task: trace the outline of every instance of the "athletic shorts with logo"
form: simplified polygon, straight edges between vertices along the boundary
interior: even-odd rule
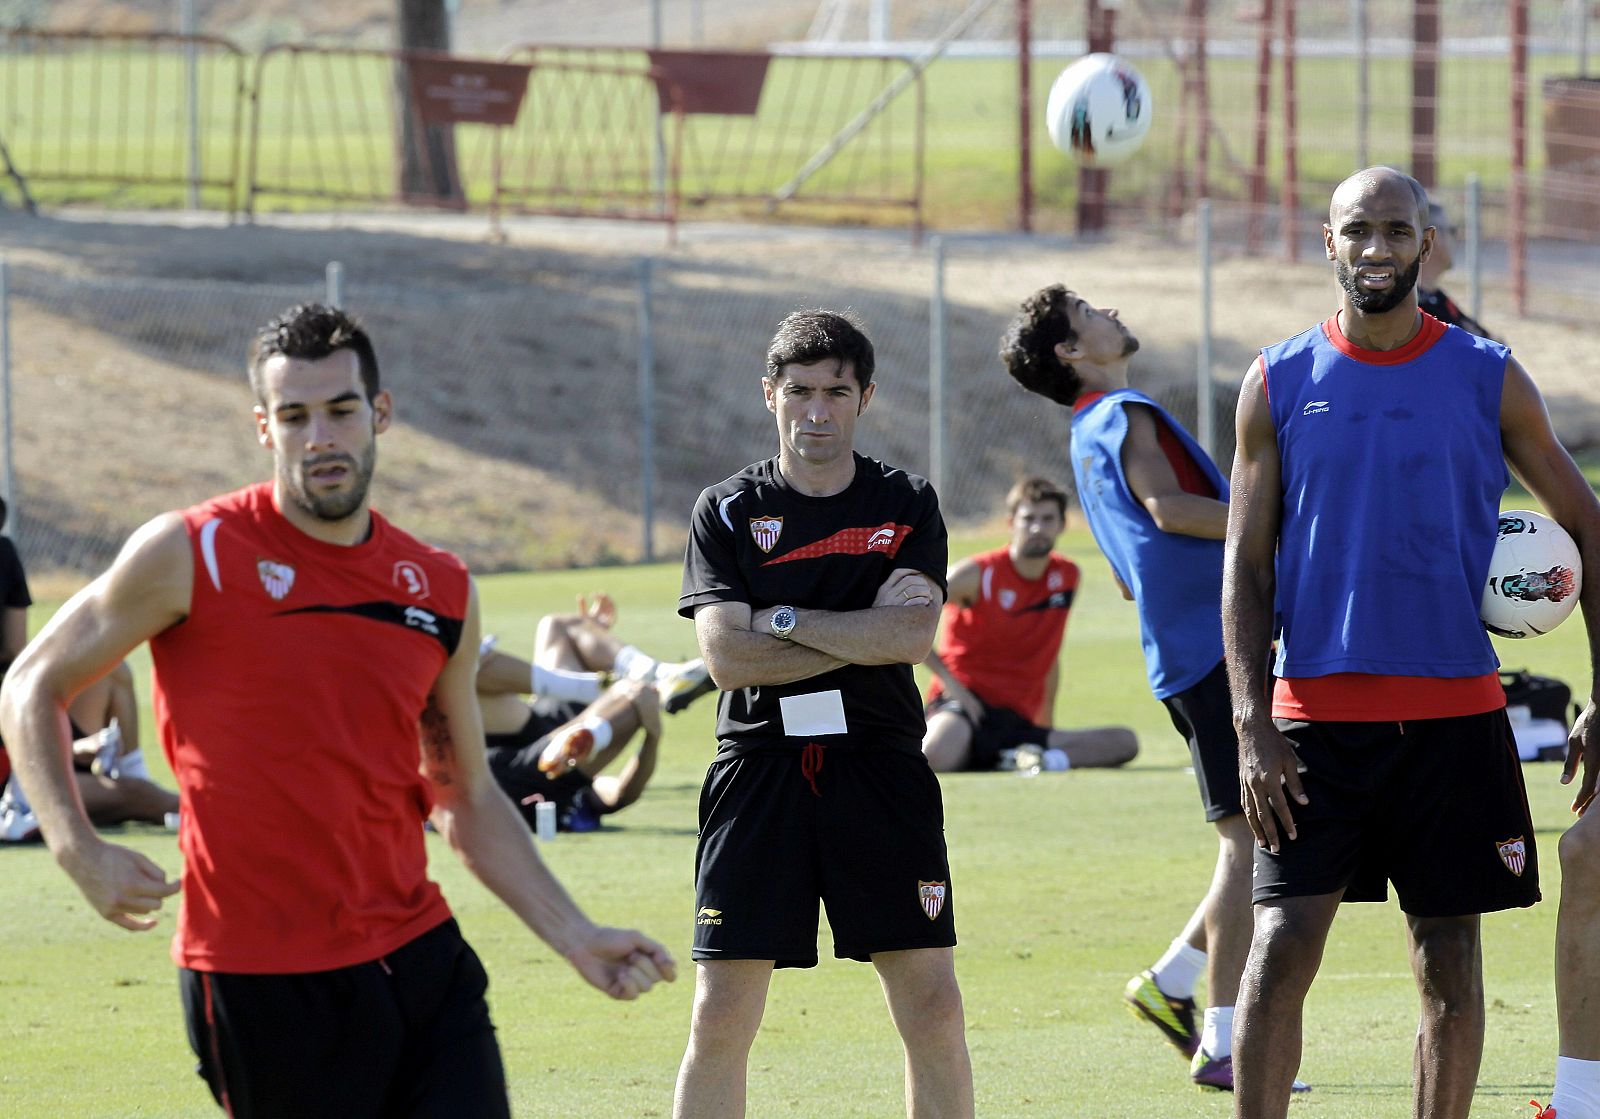
[[[775,960],[778,967],[815,967],[820,900],[833,932],[835,957],[865,961],[878,952],[954,946],[956,939],[939,782],[920,752],[823,746],[813,742],[802,749],[748,752],[712,763],[700,799],[693,958]]]
[[[224,1111],[237,1119],[386,1119],[393,1116],[475,1119],[501,1119],[510,1115],[504,1071],[486,1001],[487,975],[452,918],[379,960],[329,971],[292,974],[233,974],[180,969],[180,986],[191,1047],[198,1058],[197,1070]]]
[[[1051,728],[1040,727],[1013,710],[999,705],[985,704],[983,717],[975,721],[960,701],[947,693],[942,693],[926,705],[925,715],[930,719],[938,713],[949,711],[959,714],[972,729],[968,760],[964,768],[970,771],[988,771],[996,768],[1002,751],[1025,744],[1045,745]]]
[[[1224,662],[1220,662],[1199,683],[1162,701],[1174,726],[1187,742],[1207,822],[1211,822],[1243,812],[1238,761],[1238,742],[1233,720],[1232,704]]]
[[[1290,805],[1298,837],[1282,841],[1278,855],[1258,848],[1255,854],[1254,901],[1343,892],[1345,901],[1384,901],[1392,881],[1402,911],[1417,917],[1452,917],[1529,906],[1540,900],[1537,853],[1520,764],[1505,711],[1501,708],[1484,714],[1401,722],[1314,722],[1276,720],[1304,766],[1301,779],[1310,803]]]
[[[557,804],[557,830],[577,832],[595,830],[605,809],[592,790],[593,779],[576,768],[552,777],[538,769],[538,761],[555,730],[578,716],[584,708],[582,704],[569,701],[556,701],[541,697],[533,702],[526,724],[518,731],[510,734],[491,734],[486,736],[488,765],[497,783],[518,808],[531,828],[535,826],[537,804],[545,800]]]

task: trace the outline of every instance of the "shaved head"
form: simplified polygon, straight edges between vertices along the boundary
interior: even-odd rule
[[[1358,171],[1339,184],[1331,197],[1328,223],[1330,227],[1338,227],[1345,213],[1352,205],[1395,192],[1408,192],[1415,206],[1417,221],[1416,226],[1419,231],[1429,225],[1429,201],[1425,190],[1417,180],[1394,168],[1383,166],[1374,166]]]

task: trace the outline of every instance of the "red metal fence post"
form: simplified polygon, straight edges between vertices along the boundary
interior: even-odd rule
[[[1080,167],[1078,178],[1077,229],[1080,234],[1104,231],[1106,225],[1106,200],[1109,172],[1102,169]],[[1115,44],[1115,10],[1104,6],[1097,0],[1087,0],[1087,43],[1089,52],[1113,52]]]
[[[1284,130],[1284,162],[1282,192],[1284,249],[1288,260],[1299,260],[1298,146],[1297,117],[1295,0],[1280,0],[1282,7],[1282,87]]]
[[[1436,161],[1437,148],[1438,67],[1440,52],[1439,0],[1414,0],[1413,16],[1412,94],[1411,117],[1412,143],[1412,175],[1430,192],[1438,186]]]
[[[1527,264],[1526,135],[1528,69],[1528,0],[1512,0],[1510,7],[1511,25],[1510,133],[1511,149],[1508,248],[1512,292],[1517,315],[1527,315]]]
[[[1191,66],[1194,76],[1194,110],[1196,118],[1196,143],[1194,181],[1195,198],[1209,198],[1209,151],[1211,128],[1209,103],[1207,10],[1207,0],[1189,0],[1192,40]]]
[[[1275,22],[1273,0],[1264,0],[1259,14],[1260,26],[1258,35],[1254,145],[1254,156],[1249,177],[1249,210],[1247,224],[1246,253],[1257,256],[1262,250],[1262,224],[1267,198],[1267,157],[1271,87],[1272,43]]]

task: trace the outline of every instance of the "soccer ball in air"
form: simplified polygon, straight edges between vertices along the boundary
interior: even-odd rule
[[[1046,124],[1052,143],[1063,152],[1090,166],[1104,166],[1124,161],[1140,147],[1151,123],[1152,105],[1149,87],[1138,71],[1117,56],[1107,53],[1092,53],[1068,66],[1055,80],[1047,101]]]
[[[1577,605],[1582,581],[1582,560],[1575,542],[1562,527],[1541,513],[1527,510],[1511,510],[1500,513],[1497,538],[1480,607],[1480,617],[1488,631],[1505,638],[1525,638],[1547,633],[1570,615]]]

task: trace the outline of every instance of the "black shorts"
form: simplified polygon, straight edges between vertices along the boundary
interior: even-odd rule
[[[953,711],[962,716],[972,729],[969,754],[964,769],[970,771],[988,771],[996,768],[1002,751],[1027,743],[1046,746],[1050,729],[1036,725],[1012,709],[985,703],[983,718],[975,723],[964,705],[947,693],[942,693],[926,705],[925,714],[928,718],[943,711]]]
[[[693,956],[694,960],[773,959],[778,967],[812,967],[817,963],[818,902],[826,906],[836,957],[866,961],[877,952],[954,946],[956,942],[939,781],[921,753],[809,745],[803,750],[745,754],[711,764],[700,798]]]
[[[500,787],[513,802],[531,827],[535,826],[536,805],[544,800],[557,804],[557,830],[578,832],[595,830],[607,809],[592,790],[592,777],[575,768],[553,777],[538,769],[538,762],[555,728],[569,721],[583,708],[579,705],[573,712],[531,738],[531,732],[547,724],[549,716],[532,711],[523,729],[516,734],[487,736],[487,758],[491,773]]]
[[[1255,854],[1254,900],[1343,892],[1346,901],[1384,901],[1391,880],[1403,912],[1418,917],[1451,917],[1529,906],[1540,900],[1535,839],[1519,761],[1504,708],[1483,714],[1397,723],[1276,721],[1299,755],[1308,805],[1291,805],[1298,838],[1281,843],[1279,855],[1258,849]]]
[[[1212,822],[1243,812],[1238,760],[1238,746],[1225,663],[1220,663],[1196,685],[1163,700],[1173,724],[1187,742],[1207,822]]]
[[[501,1119],[510,1115],[504,1071],[486,1001],[487,974],[451,919],[377,961],[329,971],[265,975],[201,972],[180,968],[180,987],[191,1046],[199,1060],[197,1071],[226,1112],[237,1119],[348,1119],[406,1117]]]

